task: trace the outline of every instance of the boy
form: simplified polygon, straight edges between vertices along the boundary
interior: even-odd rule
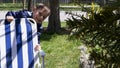
[[[45,5],[41,3],[39,4],[34,7],[33,8],[31,12],[27,10],[23,10],[17,11],[15,12],[11,11],[6,14],[6,18],[8,22],[14,21],[12,20],[15,18],[33,18],[37,23],[37,27],[38,37],[39,37],[41,29],[42,21],[44,21],[44,20],[48,15],[49,17],[50,11],[50,9]],[[39,45],[38,46],[36,46],[35,50],[39,50],[40,49]],[[38,38],[39,43],[38,41],[39,44],[40,44],[40,39]]]

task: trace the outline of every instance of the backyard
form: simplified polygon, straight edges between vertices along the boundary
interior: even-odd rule
[[[93,3],[90,4],[92,5],[87,4],[83,5],[86,7],[80,7],[81,5],[72,4],[68,5],[60,4],[60,10],[60,14],[64,20],[60,19],[61,28],[63,29],[64,28],[70,32],[71,31],[72,33],[49,33],[44,32],[40,37],[40,41],[42,49],[45,51],[45,68],[80,68],[80,58],[81,54],[79,48],[78,50],[79,46],[80,46],[84,44],[89,48],[90,56],[90,60],[94,60],[96,68],[119,68],[120,66],[120,52],[119,54],[120,48],[119,38],[120,30],[120,7],[119,9],[120,3],[110,4],[103,6],[102,7]],[[14,6],[11,4],[10,3],[6,4],[1,3],[0,7],[0,11],[7,11],[12,10],[14,11],[22,9],[22,4],[14,4]],[[42,23],[45,30],[48,25],[48,17],[47,20],[46,20]],[[79,14],[75,13],[76,11],[81,14]],[[69,14],[70,15],[66,16],[66,11],[68,15]],[[63,12],[63,11],[65,12],[61,14],[62,11]],[[71,19],[66,19],[69,18]],[[9,4],[9,8],[8,6]],[[67,5],[67,9],[66,7]],[[72,9],[71,7],[72,5]],[[81,11],[82,9],[82,13]],[[73,11],[75,12],[72,12]],[[81,15],[82,14],[84,15]],[[88,15],[85,15],[86,14]]]
[[[80,42],[79,42],[76,40],[68,40],[68,35],[60,35],[56,34],[52,35],[44,34],[41,36],[41,43],[42,49],[46,52],[45,61],[45,67],[48,68],[78,68],[79,66],[79,62],[80,64],[79,60],[80,52],[78,48],[79,45],[80,47]]]
[[[79,60],[80,52],[78,48],[81,44],[82,43],[76,40],[71,40],[69,39],[69,35],[63,34],[62,35],[58,34],[49,34],[43,33],[41,36],[41,42],[40,40],[42,48],[45,52],[46,53],[45,58],[45,68],[78,68],[79,66],[80,61]],[[20,10],[22,9],[22,5],[21,7],[22,4],[16,4],[12,5],[11,3],[5,4],[1,3],[0,8],[1,15],[3,14],[4,16],[6,12],[11,10],[14,11]],[[47,27],[48,24],[46,20],[43,24],[43,27]],[[62,22],[61,25],[62,27],[66,27],[66,23],[64,22]],[[2,15],[0,18],[2,19],[3,17]]]

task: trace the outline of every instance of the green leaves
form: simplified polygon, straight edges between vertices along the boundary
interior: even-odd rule
[[[117,20],[120,20],[120,7],[119,9],[120,3],[119,6],[117,5],[113,7],[109,6],[103,8],[103,10],[102,10],[98,13],[99,12],[95,12],[91,13],[90,11],[90,15],[87,18],[82,16],[78,19],[73,16],[71,21],[71,19],[69,19],[67,20],[67,24],[72,31],[74,28],[74,33],[71,35],[82,40],[83,40],[84,45],[85,44],[90,46],[89,47],[93,50],[91,50],[91,58],[95,60],[97,65],[98,64],[101,64],[99,65],[103,68],[110,67],[110,68],[115,67],[119,67],[120,63],[119,60],[120,62],[120,52],[119,54],[120,50],[120,41],[119,43],[120,39],[120,21]],[[99,63],[98,63],[96,62],[101,62]]]

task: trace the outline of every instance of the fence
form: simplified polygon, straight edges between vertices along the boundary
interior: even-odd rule
[[[58,0],[60,4],[67,4],[65,5],[72,3],[84,3],[91,4],[91,3],[93,0]],[[113,2],[118,0],[94,0],[94,3],[95,2],[102,6],[108,3]],[[15,3],[13,2],[18,3],[22,3],[22,0],[0,0],[0,3]],[[32,0],[35,1],[37,3],[43,3],[48,4],[49,2],[49,0]],[[28,2],[28,0],[25,1]],[[16,6],[15,5],[15,7],[16,7]]]
[[[0,3],[12,3],[14,1],[17,3],[22,2],[22,0],[0,0]],[[73,2],[73,0],[59,0],[60,3],[68,3]],[[50,1],[48,0],[36,0],[36,2],[48,3]],[[26,0],[27,2],[29,1],[27,0]]]
[[[65,3],[65,4],[68,4],[69,3],[79,2],[80,4],[81,2],[92,2],[92,0],[59,0],[60,3]],[[0,3],[12,3],[12,2],[16,2],[16,3],[22,2],[22,0],[0,0]],[[36,2],[48,3],[49,2],[49,0],[36,0]],[[94,0],[95,2],[99,0]],[[25,1],[28,2],[28,0]],[[101,1],[104,1],[104,0],[101,0]],[[106,1],[106,0],[105,1]]]

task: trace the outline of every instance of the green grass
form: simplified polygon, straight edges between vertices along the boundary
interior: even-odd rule
[[[45,67],[48,68],[78,68],[79,66],[79,60],[80,52],[78,48],[78,46],[82,43],[76,40],[69,40],[68,37],[69,39],[68,35],[63,35],[53,34],[54,35],[47,34],[43,34],[41,35],[41,39],[40,43],[41,41],[41,46],[43,50],[44,50],[46,54],[45,59]],[[65,27],[66,25],[66,23],[65,22],[61,22],[61,27]],[[48,23],[47,22],[43,22],[43,27],[47,27]]]
[[[0,10],[19,10],[23,9],[22,3],[14,3],[16,4],[10,3],[0,3]],[[81,5],[73,4],[75,3],[72,3],[68,4],[60,4],[60,10],[69,11],[81,11],[82,10],[80,6]],[[77,6],[79,7],[74,7],[76,8],[72,7],[62,7],[65,6]],[[85,6],[89,6],[88,4],[85,4]],[[27,9],[27,5],[26,3],[26,7]],[[87,8],[89,9],[91,7]]]
[[[41,37],[41,43],[42,49],[46,52],[45,61],[45,67],[48,68],[78,68],[79,66],[79,57],[80,53],[78,49],[78,47],[80,44],[80,42],[73,40],[75,41],[71,40],[68,40],[68,35],[61,35],[53,34],[55,35],[42,34]]]
[[[0,3],[0,10],[18,10],[22,9],[23,5],[22,7],[22,3],[14,3],[16,4],[10,3]]]
[[[52,35],[46,34],[42,34],[41,37],[41,43],[42,49],[46,52],[45,61],[45,67],[48,68],[79,68],[79,60],[80,52],[78,48],[78,46],[82,43],[76,40],[70,40],[68,39],[68,35],[60,35],[56,34]],[[61,27],[65,27],[66,25],[66,23],[65,22],[61,22]],[[48,23],[47,22],[43,22],[43,27],[47,27]]]
[[[43,22],[42,26],[45,27],[49,26],[48,25],[48,22]],[[66,27],[66,22],[61,22],[61,27]]]

